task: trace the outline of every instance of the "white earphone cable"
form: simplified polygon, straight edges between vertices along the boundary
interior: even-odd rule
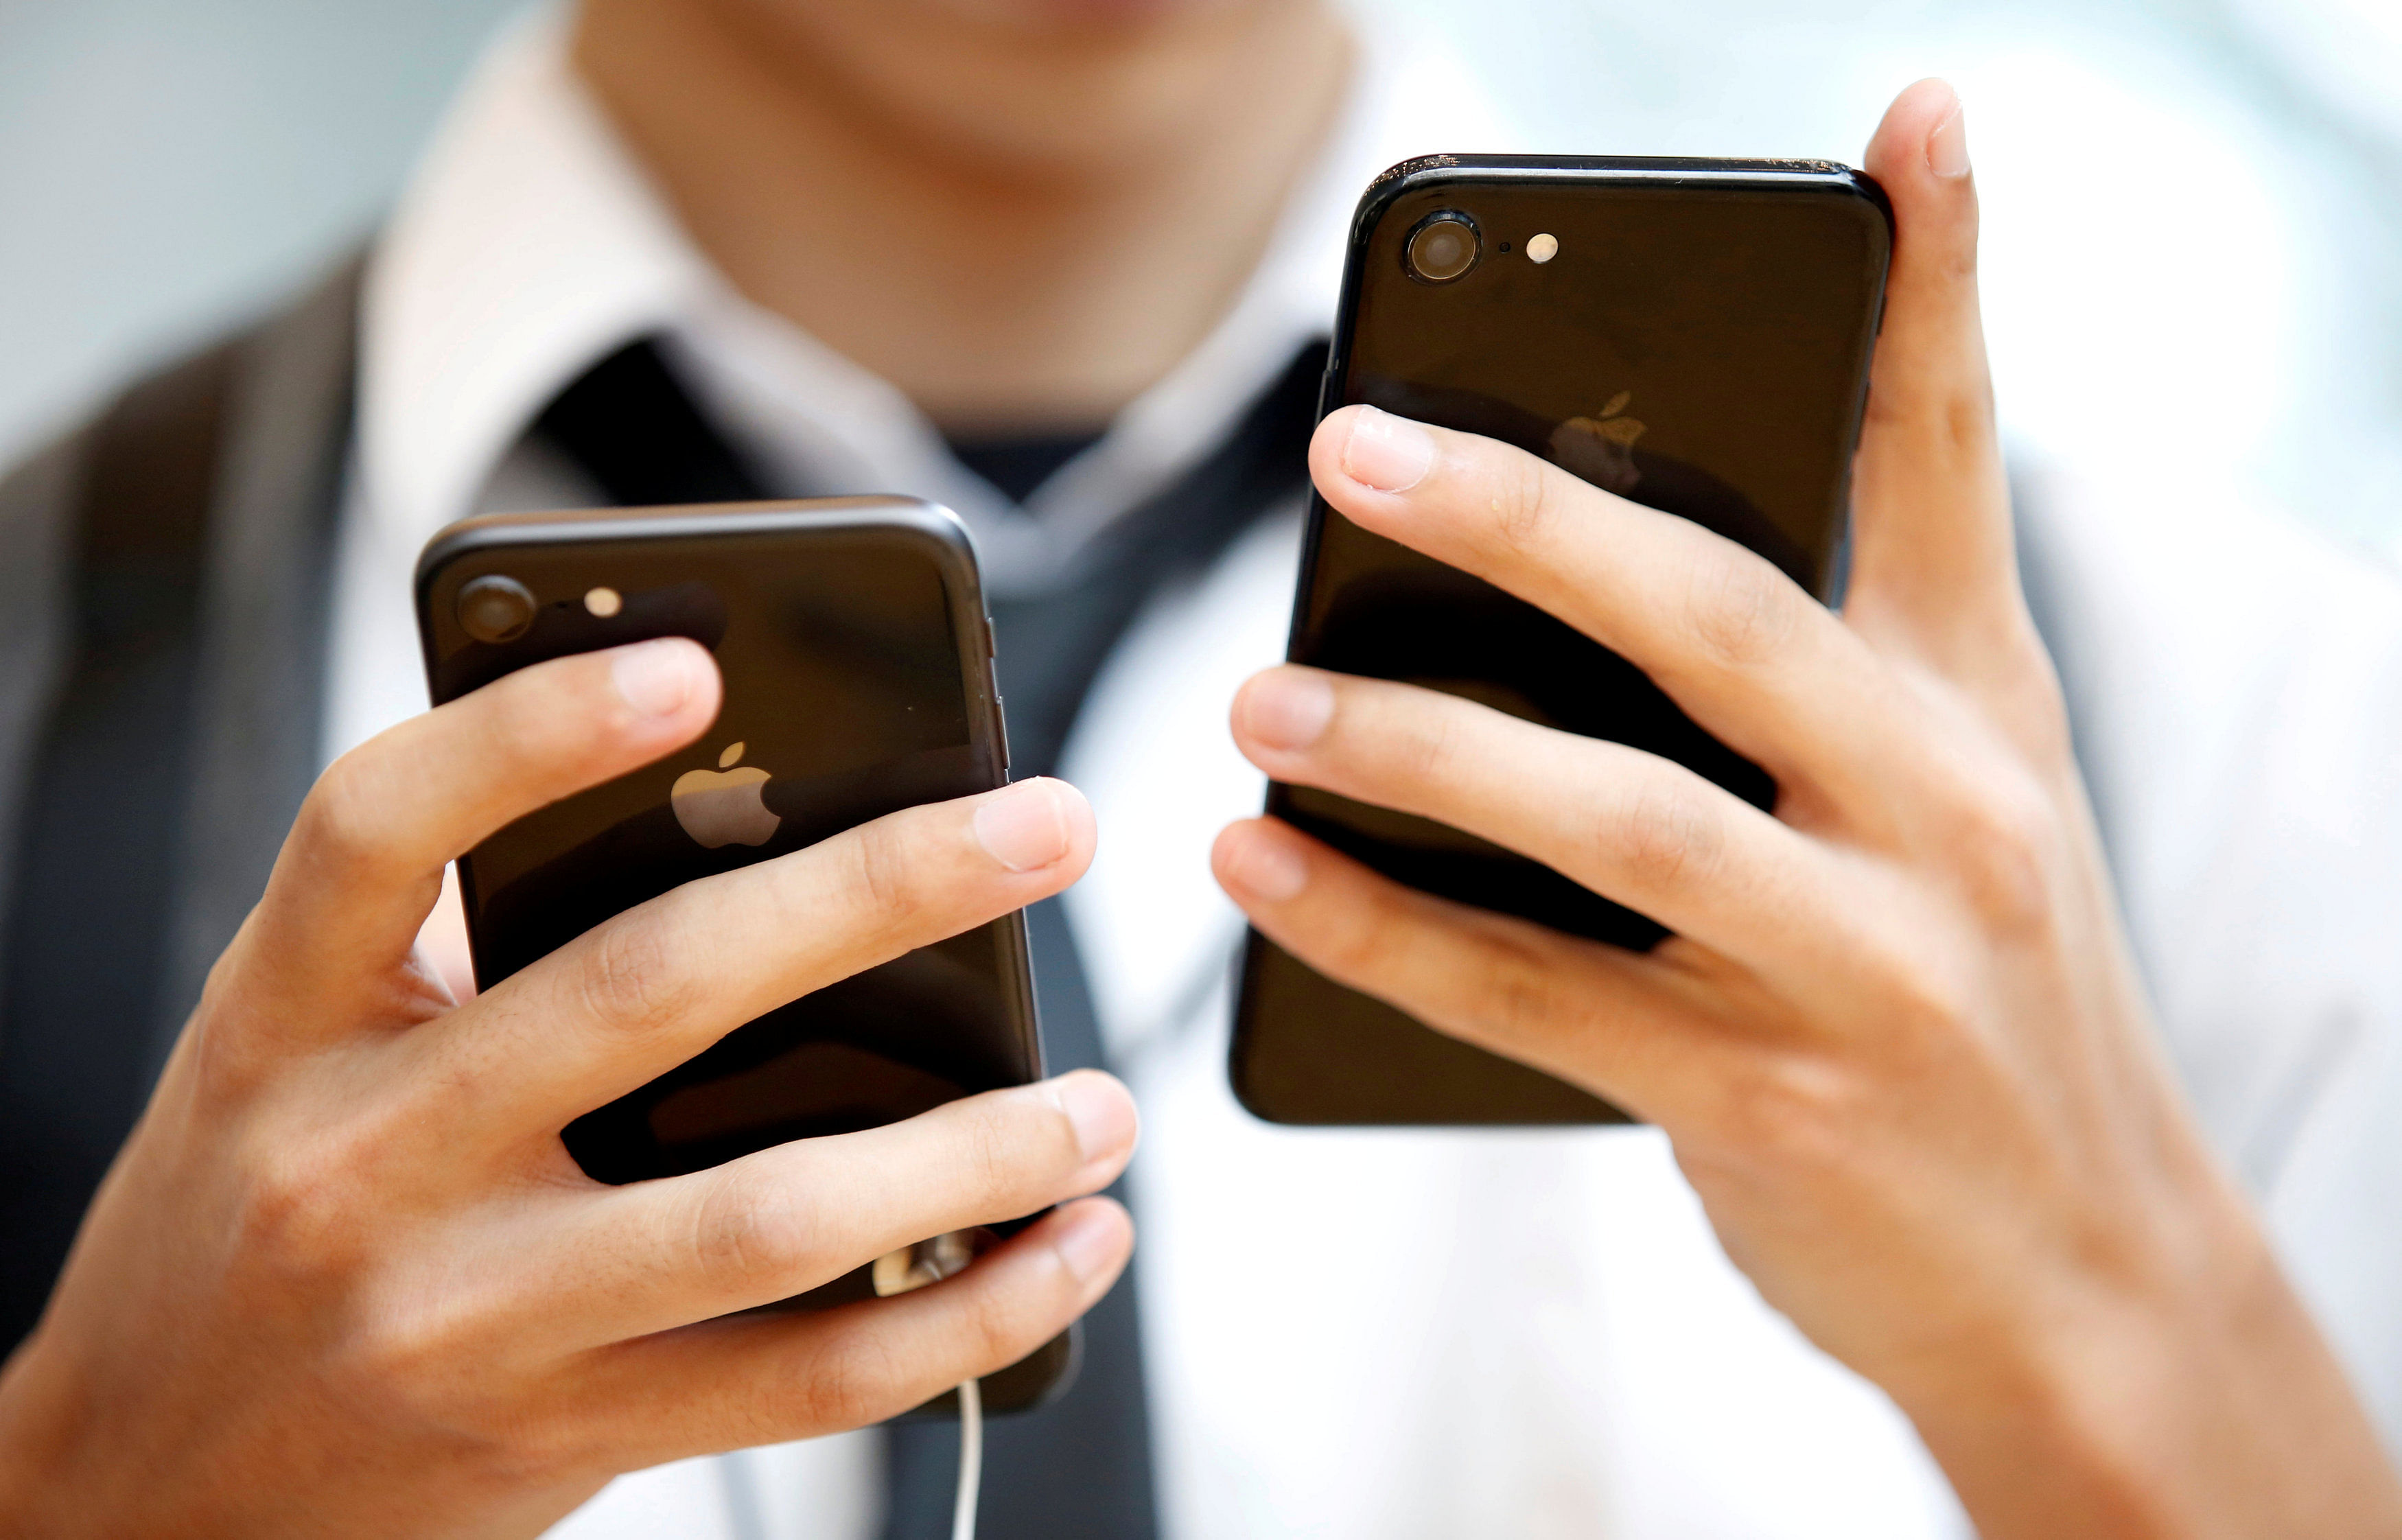
[[[973,1540],[981,1474],[983,1436],[980,1382],[971,1379],[958,1387],[960,1428],[960,1450],[959,1478],[952,1533],[953,1540]]]

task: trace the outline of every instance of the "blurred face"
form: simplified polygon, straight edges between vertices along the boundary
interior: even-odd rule
[[[1287,35],[1287,25],[1318,7],[1319,0],[706,0],[727,9],[766,46],[793,49],[793,66],[808,70],[885,130],[919,138],[928,150],[976,160],[1011,162],[1021,172],[1099,172],[1154,155],[1185,128],[1276,73],[1262,39]]]

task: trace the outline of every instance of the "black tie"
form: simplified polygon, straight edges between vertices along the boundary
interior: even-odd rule
[[[1205,566],[1263,516],[1303,489],[1326,345],[1313,341],[1251,405],[1230,437],[1178,482],[1123,516],[1084,553],[1070,582],[1053,594],[992,602],[998,679],[1005,702],[1015,775],[1052,774],[1093,679],[1145,602],[1165,582]],[[1082,1364],[1073,1385],[1049,1405],[988,1427],[978,1533],[986,1540],[1152,1540],[1158,1530],[1135,1291],[1131,1272],[1084,1320]],[[756,500],[770,495],[752,470],[695,406],[648,339],[608,356],[566,389],[541,417],[538,431],[588,474],[614,503],[630,506]],[[1053,1072],[1106,1064],[1084,974],[1060,904],[1054,899],[1028,912],[1047,1069]],[[948,1534],[958,1437],[946,1423],[899,1422],[889,1430],[885,1540],[938,1540]],[[822,493],[897,490],[890,488],[824,488]]]

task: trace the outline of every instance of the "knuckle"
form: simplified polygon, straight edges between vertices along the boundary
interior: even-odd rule
[[[1884,436],[1907,428],[1913,405],[1908,394],[1882,378],[1872,378],[1862,412],[1863,442],[1871,442],[1868,435]]]
[[[1989,773],[1953,797],[1941,822],[1940,836],[1967,898],[1979,918],[2008,934],[2020,934],[2044,928],[2052,914],[2050,873],[2061,836],[2060,820],[2048,797],[2028,778],[2006,773]]]
[[[1487,936],[1482,951],[1481,983],[1475,994],[1483,1030],[1499,1040],[1513,1043],[1534,1042],[1557,1034],[1581,1005],[1565,984],[1554,963],[1519,937],[1503,932]]]
[[[1039,1326],[1035,1302],[1001,1290],[987,1289],[975,1292],[969,1300],[963,1329],[968,1351],[983,1373],[988,1373],[1015,1361],[1037,1343],[1028,1340]]]
[[[1931,454],[1955,465],[1979,461],[1990,455],[1994,430],[1994,397],[1989,378],[1981,378],[1974,382],[1912,392],[1871,388],[1864,416],[1864,430],[1908,437],[1918,453]],[[1960,276],[1974,278],[1973,255]]]
[[[1788,580],[1762,559],[1719,548],[1715,543],[1699,552],[1687,587],[1686,633],[1705,659],[1722,668],[1753,669],[1772,661],[1788,645],[1800,612]]]
[[[889,923],[904,923],[918,912],[924,903],[906,832],[914,819],[885,819],[860,828],[849,845],[849,886],[870,913]]]
[[[1465,739],[1469,714],[1456,699],[1439,698],[1430,703],[1432,709],[1404,713],[1402,729],[1392,746],[1392,756],[1407,784],[1425,786],[1448,782],[1467,746]]]
[[[480,1413],[476,1423],[492,1431],[479,1441],[486,1446],[480,1464],[492,1487],[511,1491],[555,1489],[591,1478],[596,1470],[614,1475],[625,1466],[598,1437],[599,1430],[577,1419],[504,1417],[496,1409]]]
[[[1907,1078],[1945,1058],[1976,1034],[1981,993],[1975,968],[1942,944],[1931,944],[1923,934],[1863,933],[1856,962],[1864,1026],[1873,1036],[1883,1071],[1892,1078]]]
[[[1940,431],[1944,444],[1953,454],[1964,460],[1983,455],[1991,442],[1993,428],[1993,400],[1989,385],[1981,382],[1977,388],[1950,392],[1942,402],[1940,418]]]
[[[1705,879],[1719,862],[1726,834],[1721,818],[1694,789],[1663,777],[1649,777],[1628,797],[1606,810],[1597,835],[1605,862],[1625,873],[1636,887],[1654,892]]]
[[[1396,928],[1388,924],[1380,903],[1346,905],[1325,916],[1326,930],[1318,937],[1328,969],[1340,979],[1357,983],[1377,979],[1387,971],[1386,964],[1393,946]]]
[[[750,1180],[741,1169],[721,1166],[699,1190],[690,1211],[687,1243],[698,1275],[726,1288],[775,1287],[808,1268],[815,1251],[811,1241],[819,1229],[799,1183]]]
[[[1931,1045],[1957,1043],[1970,1034],[1975,1014],[1969,992],[1948,970],[1923,957],[1889,960],[1882,969],[1886,1004],[1882,1041],[1896,1068]]]
[[[234,1244],[245,1265],[289,1283],[318,1281],[353,1272],[366,1254],[368,1240],[357,1217],[370,1206],[359,1201],[372,1182],[366,1169],[374,1158],[355,1138],[322,1134],[312,1137],[280,1137],[250,1156],[231,1230]]]
[[[464,1355],[455,1321],[426,1299],[417,1307],[383,1310],[354,1332],[342,1357],[347,1380],[355,1387],[412,1420],[453,1420],[449,1413],[463,1397],[460,1382]]]
[[[963,1117],[957,1142],[955,1165],[962,1194],[979,1213],[993,1218],[1016,1217],[1008,1212],[1028,1183],[1030,1148],[1002,1100],[974,1102],[962,1107]]]
[[[405,1303],[374,1309],[349,1333],[328,1368],[345,1400],[367,1409],[378,1423],[441,1443],[455,1463],[476,1471],[487,1479],[515,1489],[557,1483],[588,1468],[594,1460],[587,1428],[573,1420],[527,1417],[492,1369],[496,1354],[492,1334],[475,1308],[445,1303],[443,1290],[420,1288]]]
[[[1996,662],[1987,689],[1991,692],[1991,713],[2030,766],[2072,766],[2077,760],[2072,723],[2061,680],[2042,638],[2034,631],[2032,621],[2022,612],[2012,616],[1999,635],[1979,639],[1979,646]]]
[[[311,1332],[318,1372],[328,1389],[376,1424],[441,1443],[459,1462],[510,1483],[558,1477],[589,1460],[540,1423],[512,1414],[498,1365],[508,1356],[508,1339],[495,1328],[508,1314],[493,1310],[502,1289],[495,1279],[460,1276],[394,1245],[390,1233],[395,1208],[387,1197],[394,1169],[408,1162],[373,1120],[353,1120],[337,1132],[311,1135],[261,1127],[245,1135],[242,1188],[228,1233],[241,1286],[267,1318]]]
[[[1742,1054],[1738,1066],[1723,1073],[1716,1131],[1719,1143],[1742,1151],[1750,1162],[1764,1161],[1785,1171],[1823,1171],[1841,1162],[1859,1123],[1861,1096],[1852,1078],[1836,1064],[1807,1052]]]
[[[883,1332],[863,1331],[849,1333],[836,1349],[808,1358],[794,1396],[807,1410],[807,1421],[813,1426],[829,1430],[853,1428],[890,1414],[907,1385],[908,1368]]]
[[[583,1015],[605,1029],[635,1035],[681,1017],[694,1001],[695,990],[690,970],[679,965],[680,947],[673,920],[677,908],[670,897],[621,915],[594,933],[576,971],[575,992]]]
[[[1530,456],[1520,455],[1503,458],[1485,457],[1486,478],[1494,488],[1490,502],[1494,536],[1505,549],[1522,555],[1535,554],[1547,544],[1560,513],[1558,486],[1547,465]]]
[[[305,799],[296,824],[296,842],[311,864],[338,877],[368,874],[382,864],[390,838],[378,811],[382,801],[373,785],[375,776],[359,749],[340,757],[323,773]]]

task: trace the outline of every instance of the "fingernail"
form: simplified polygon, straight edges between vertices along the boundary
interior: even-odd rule
[[[1388,492],[1405,491],[1420,483],[1433,462],[1436,448],[1431,435],[1417,423],[1371,407],[1362,407],[1356,413],[1341,459],[1346,474],[1371,488]]]
[[[976,841],[997,861],[1011,872],[1025,872],[1052,864],[1067,853],[1070,835],[1059,783],[1045,777],[1009,787],[980,804],[971,821]]]
[[[1071,1126],[1083,1162],[1088,1165],[1118,1156],[1135,1140],[1139,1121],[1130,1097],[1119,1083],[1101,1073],[1086,1071],[1063,1076],[1050,1083],[1053,1096]]]
[[[1926,144],[1926,157],[1929,169],[1939,178],[1952,180],[1966,176],[1971,170],[1965,128],[1964,109],[1955,97],[1952,110],[1929,134]]]
[[[1255,826],[1236,837],[1227,854],[1224,872],[1229,884],[1243,890],[1241,895],[1270,902],[1285,902],[1298,896],[1308,884],[1308,867],[1303,857],[1278,838]]]
[[[620,649],[612,661],[612,679],[622,698],[637,711],[655,718],[677,713],[690,698],[698,680],[694,643],[677,639],[661,639]]]
[[[1113,1206],[1097,1203],[1072,1212],[1053,1243],[1056,1254],[1077,1281],[1088,1284],[1110,1273],[1117,1263],[1121,1247],[1122,1223]]]
[[[1314,671],[1288,667],[1269,670],[1254,677],[1246,690],[1243,702],[1244,726],[1249,735],[1268,748],[1291,751],[1306,749],[1323,735],[1335,706],[1331,681]]]

